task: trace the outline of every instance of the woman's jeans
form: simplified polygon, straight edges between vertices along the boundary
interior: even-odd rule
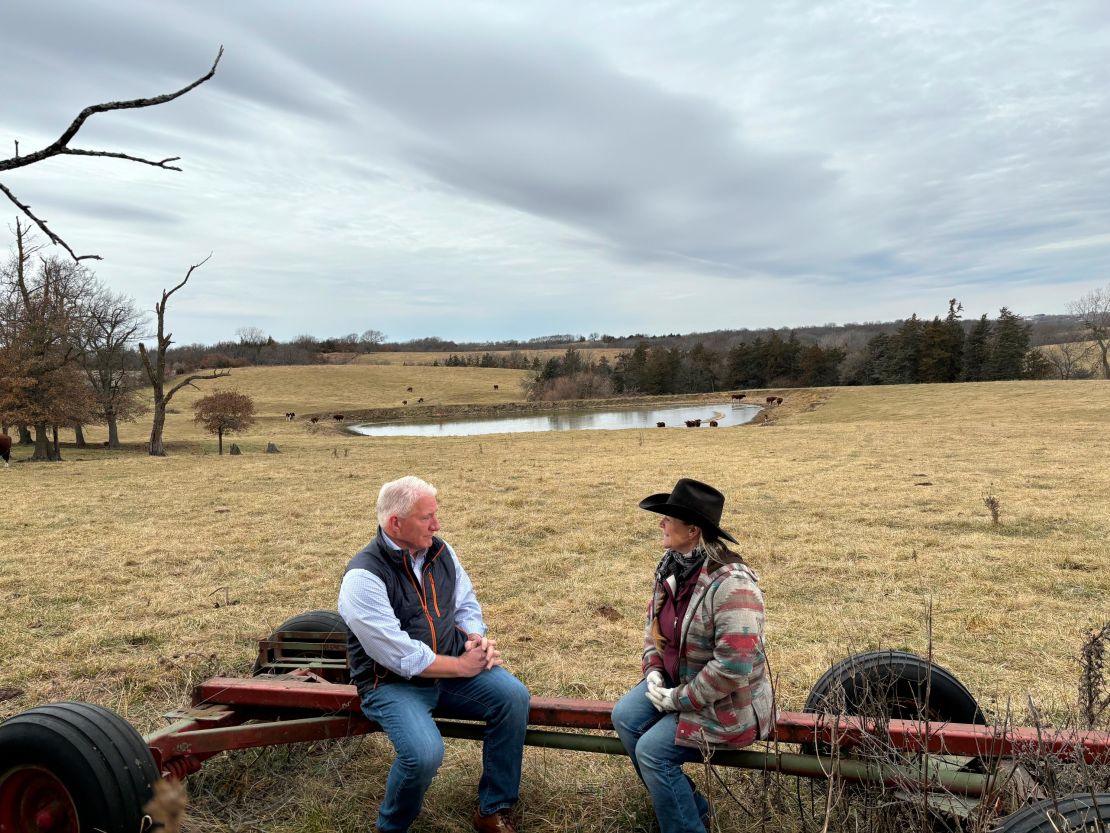
[[[362,691],[361,707],[365,715],[380,725],[394,746],[396,755],[388,776],[377,820],[377,830],[381,833],[399,833],[408,829],[420,811],[424,796],[443,759],[444,742],[431,716],[434,708],[439,716],[486,721],[483,749],[483,771],[479,784],[479,810],[484,816],[512,807],[518,799],[524,741],[530,701],[528,689],[509,672],[499,666],[470,678],[438,679],[433,684],[423,685],[397,681]]]
[[[642,681],[618,701],[612,712],[613,724],[641,779],[647,788],[662,833],[705,833],[704,820],[708,813],[708,802],[682,770],[682,763],[700,761],[703,757],[697,748],[677,746],[674,741],[677,725],[676,713],[659,713],[646,697],[647,681]]]

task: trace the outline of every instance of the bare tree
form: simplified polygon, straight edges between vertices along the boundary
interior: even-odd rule
[[[169,291],[163,290],[161,301],[154,306],[157,317],[157,348],[155,361],[153,366],[144,343],[139,342],[139,351],[144,369],[153,389],[154,397],[154,411],[149,450],[150,456],[166,456],[163,440],[163,435],[167,405],[174,395],[186,385],[197,387],[191,383],[197,380],[222,378],[230,375],[230,370],[214,370],[208,373],[195,373],[187,376],[166,391],[166,353],[172,341],[172,333],[165,333],[165,325],[164,318],[168,299],[186,284],[194,271],[208,261],[211,254],[199,263],[190,266],[184,279]]]
[[[99,291],[90,301],[84,333],[83,354],[81,362],[87,379],[97,401],[98,416],[108,427],[108,448],[119,449],[118,421],[133,421],[149,409],[141,395],[141,372],[135,363],[135,354],[130,350],[142,335],[145,325],[144,316],[129,297],[106,290]]]
[[[1110,284],[1104,288],[1096,289],[1067,305],[1068,312],[1077,317],[1080,324],[1097,346],[1100,353],[1101,366],[1104,379],[1110,379],[1110,359],[1107,354],[1110,350]]]
[[[211,67],[206,74],[184,87],[174,92],[153,97],[103,103],[89,106],[83,109],[64,132],[51,144],[30,154],[20,155],[17,141],[15,145],[15,156],[7,159],[0,159],[0,172],[25,167],[55,156],[70,155],[116,158],[176,171],[182,169],[169,163],[179,161],[180,157],[171,157],[159,160],[154,160],[119,152],[73,148],[70,143],[92,115],[110,111],[150,107],[166,103],[182,96],[213,77],[223,53],[222,45]],[[47,223],[32,212],[30,206],[21,202],[12,191],[0,182],[0,191],[55,244],[63,247],[75,261],[86,259],[101,259],[98,255],[77,255],[65,241],[48,228]]]
[[[1045,346],[1039,349],[1060,379],[1065,380],[1087,378],[1091,375],[1089,361],[1094,350],[1094,345],[1084,341],[1074,340]]]
[[[383,332],[375,329],[368,329],[361,334],[358,341],[369,349],[371,349],[385,342],[386,336]]]
[[[249,326],[236,329],[236,334],[239,338],[240,344],[251,349],[252,353],[252,363],[257,364],[259,360],[262,348],[269,344],[273,343],[271,338],[260,327]]]

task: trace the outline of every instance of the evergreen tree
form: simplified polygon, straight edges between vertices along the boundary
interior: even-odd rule
[[[961,377],[963,381],[971,382],[982,381],[987,378],[985,374],[991,359],[991,348],[993,327],[985,313],[973,327],[968,335],[964,346],[963,365]]]
[[[893,384],[911,384],[920,381],[920,371],[923,335],[923,325],[914,313],[900,328],[888,363],[885,382]]]
[[[1026,355],[1030,349],[1031,326],[1018,315],[1003,306],[995,323],[991,348],[991,354],[983,376],[989,380],[1005,380],[1022,378],[1025,368]]]

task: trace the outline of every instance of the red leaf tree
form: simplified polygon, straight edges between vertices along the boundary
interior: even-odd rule
[[[200,399],[193,406],[195,412],[194,421],[204,426],[207,431],[218,436],[219,454],[223,454],[223,437],[225,433],[233,433],[242,431],[254,424],[255,405],[251,397],[238,391],[230,390],[218,390]]]

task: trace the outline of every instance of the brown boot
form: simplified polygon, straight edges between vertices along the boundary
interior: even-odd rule
[[[473,826],[478,833],[516,833],[516,829],[509,818],[509,811],[505,810],[499,811],[487,816],[480,815],[480,811],[476,810],[472,819]]]

